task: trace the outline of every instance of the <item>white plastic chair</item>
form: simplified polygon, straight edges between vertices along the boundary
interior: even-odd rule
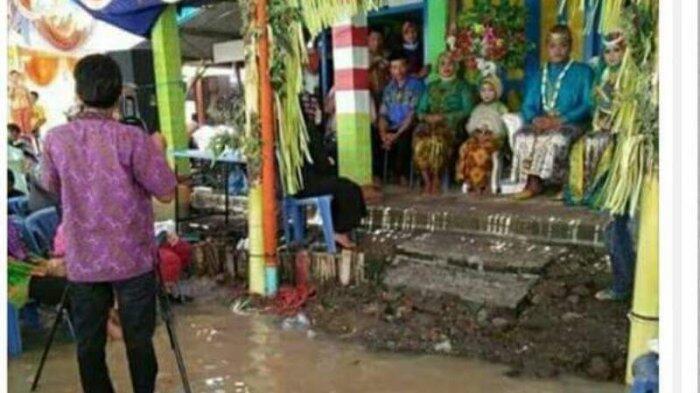
[[[522,117],[519,113],[507,113],[502,116],[502,118],[508,133],[508,142],[511,149],[514,153],[514,158],[512,164],[510,180],[505,182],[501,178],[501,173],[498,173],[497,178],[493,177],[496,171],[496,160],[494,160],[494,170],[492,173],[492,188],[495,181],[496,182],[501,193],[506,194],[516,193],[522,190],[525,186],[525,182],[520,181],[518,174],[519,170],[519,164],[515,158],[515,135],[524,125],[524,121]],[[499,156],[499,171],[502,171],[502,159],[501,152],[498,152]]]
[[[492,154],[492,160],[493,166],[491,174],[491,180],[490,184],[491,188],[491,192],[495,195],[499,194],[503,191],[502,187],[503,157],[502,149],[500,149]],[[506,127],[507,133],[507,141],[512,150],[514,144],[514,138],[515,134],[524,124],[522,117],[517,113],[507,113],[502,116],[502,119]],[[468,188],[465,182],[462,187],[462,192],[467,194]]]

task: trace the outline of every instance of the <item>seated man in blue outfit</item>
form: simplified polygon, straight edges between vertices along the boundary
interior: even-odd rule
[[[517,171],[520,180],[526,180],[526,188],[516,195],[516,199],[528,199],[541,193],[546,183],[561,185],[566,179],[570,147],[584,132],[590,120],[592,108],[591,93],[593,82],[593,71],[586,65],[571,59],[572,35],[570,29],[564,25],[557,25],[550,29],[547,39],[548,62],[544,64],[542,69],[528,84],[522,109],[522,114],[527,125],[515,135],[513,171]]]
[[[420,98],[425,88],[423,82],[419,79],[408,75],[408,67],[407,60],[401,51],[390,56],[390,71],[392,79],[384,90],[382,101],[380,108],[378,125],[379,135],[383,150],[389,152],[389,161],[395,174],[399,179],[399,184],[403,186],[408,185],[408,178],[411,161],[411,147],[412,133],[415,126],[416,110]]]

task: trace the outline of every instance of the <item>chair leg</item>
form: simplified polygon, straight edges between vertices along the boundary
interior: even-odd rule
[[[492,156],[493,167],[491,177],[491,188],[492,194],[496,195],[500,193],[500,183],[501,173],[502,169],[501,156],[499,152],[494,152]]]
[[[443,174],[442,183],[443,192],[446,193],[448,192],[450,187],[450,183],[449,170],[446,169],[445,173]]]
[[[320,197],[317,202],[317,207],[321,213],[323,224],[322,226],[324,234],[324,238],[328,252],[334,255],[337,251],[335,243],[333,222],[331,208],[331,198],[327,197]]]
[[[305,235],[306,219],[306,209],[301,206],[296,205],[290,209],[291,217],[293,228],[293,243],[303,243]]]
[[[383,183],[385,186],[387,182],[388,168],[388,158],[389,152],[386,150],[384,150],[383,163]]]
[[[290,205],[287,201],[283,201],[282,214],[283,222],[283,226],[285,241],[287,245],[291,244],[293,240],[292,237],[292,232],[290,229],[291,224],[290,221],[291,217],[290,210]]]
[[[19,312],[12,304],[8,303],[8,318],[7,322],[8,344],[8,355],[11,357],[15,357],[21,355],[22,351],[22,342],[19,319]]]
[[[72,323],[70,317],[68,310],[64,310],[63,312],[63,316],[64,322],[68,328],[69,332],[69,333],[74,341],[76,340],[76,337],[74,328]]]

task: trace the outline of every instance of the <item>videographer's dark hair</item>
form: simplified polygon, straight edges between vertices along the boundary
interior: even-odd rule
[[[7,126],[8,135],[14,132],[17,133],[21,133],[21,129],[20,128],[17,124],[13,123],[8,123]]]
[[[122,76],[118,64],[108,56],[98,54],[84,57],[77,63],[74,73],[77,95],[86,106],[91,107],[105,109],[113,107],[117,103],[122,91]]]

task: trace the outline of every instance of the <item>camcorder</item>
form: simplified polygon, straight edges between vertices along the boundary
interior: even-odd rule
[[[134,87],[129,85],[125,85],[121,96],[119,102],[120,121],[121,123],[139,127],[148,134],[152,134],[156,130],[149,130],[147,124],[143,119],[139,110],[138,99]]]

